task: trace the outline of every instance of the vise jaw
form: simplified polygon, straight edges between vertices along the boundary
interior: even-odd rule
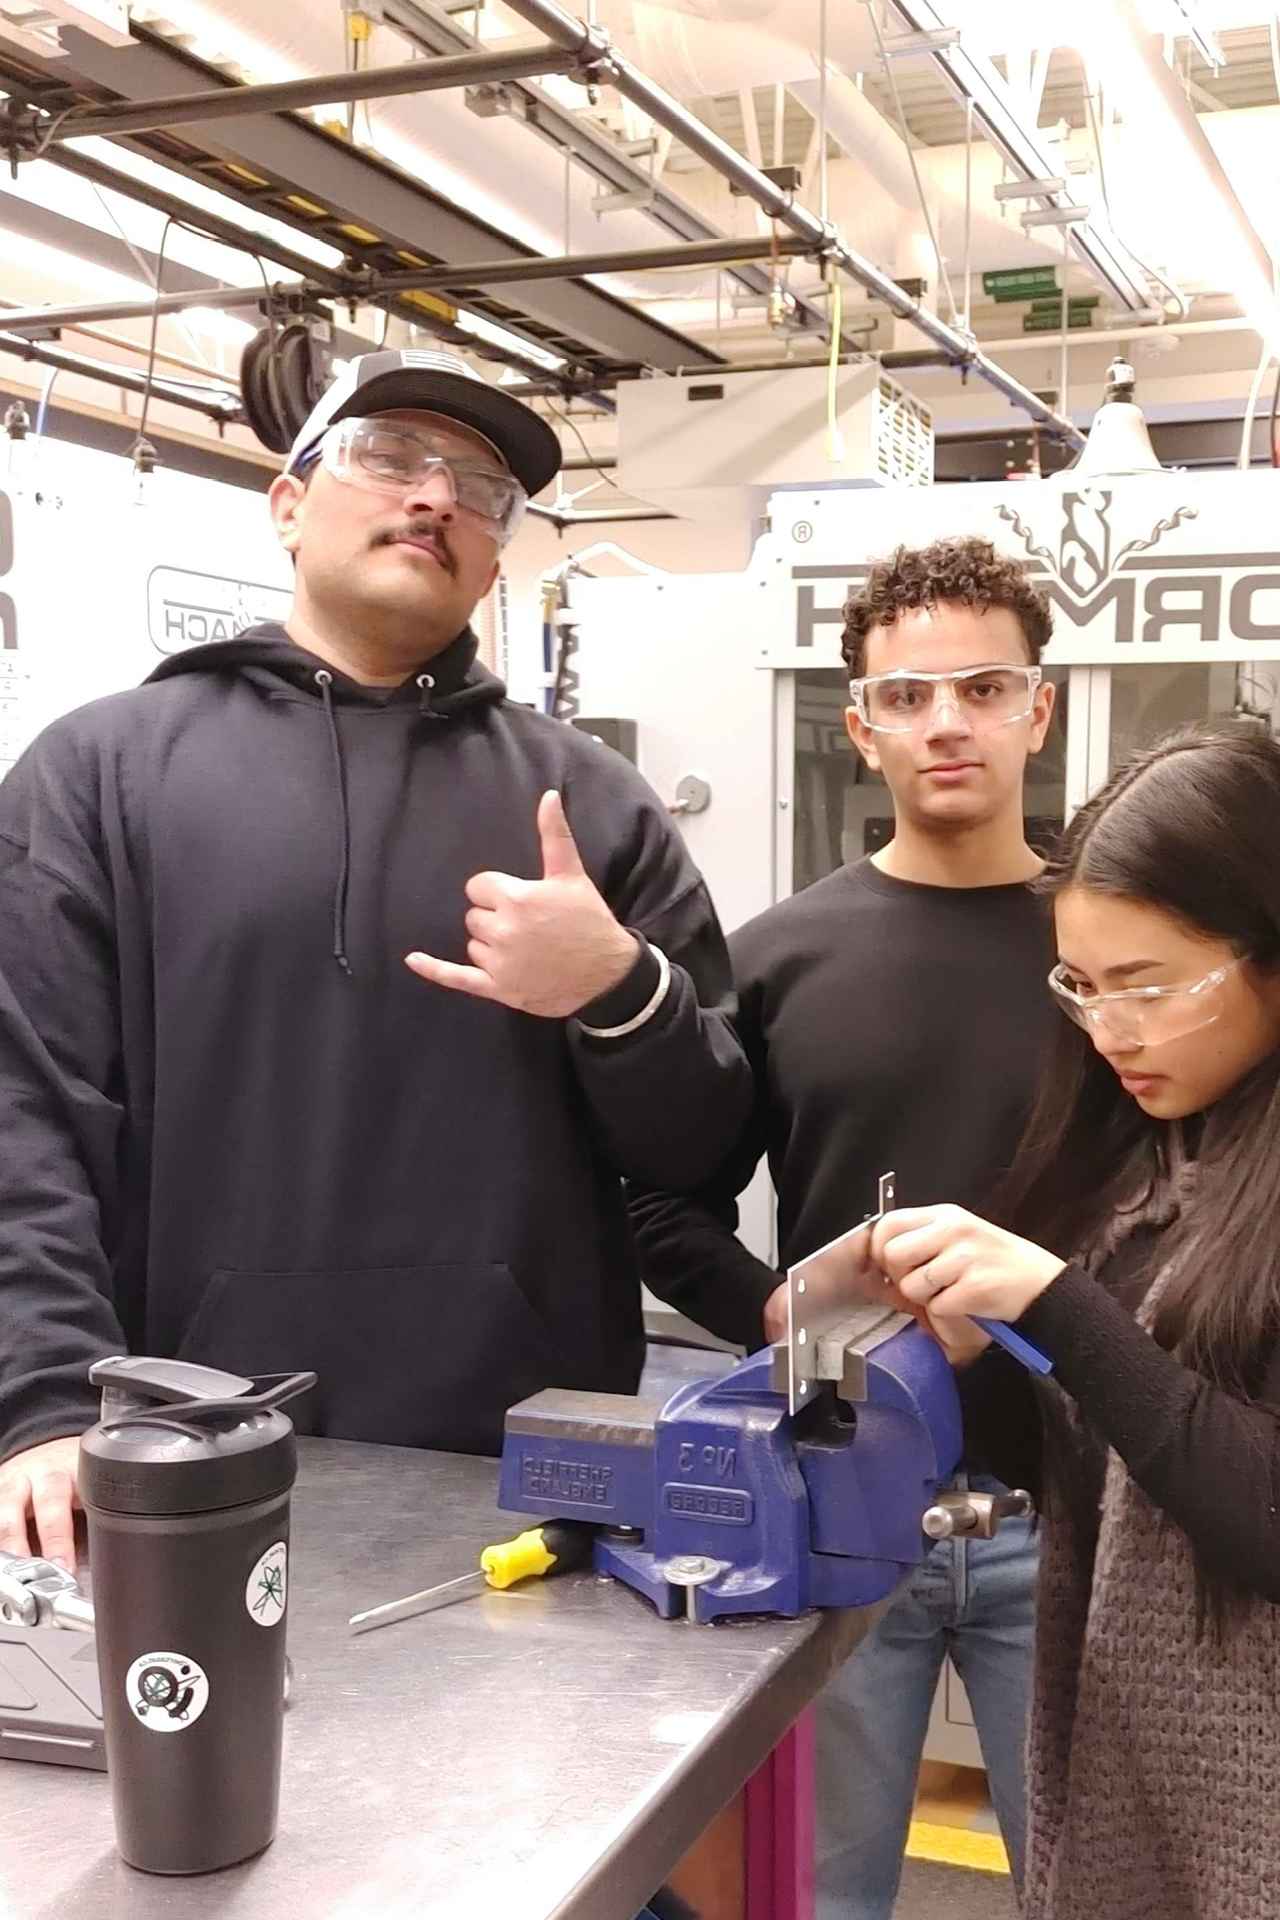
[[[853,1316],[849,1324],[824,1334],[823,1384],[800,1413],[789,1413],[785,1362],[765,1348],[720,1378],[687,1384],[666,1401],[549,1389],[517,1405],[507,1415],[499,1497],[501,1507],[524,1514],[597,1522],[595,1565],[645,1594],[664,1618],[680,1613],[700,1622],[735,1614],[796,1614],[815,1606],[865,1606],[887,1597],[917,1563],[925,1547],[921,1518],[959,1461],[961,1446],[960,1410],[950,1367],[938,1344],[909,1317],[874,1308]]]

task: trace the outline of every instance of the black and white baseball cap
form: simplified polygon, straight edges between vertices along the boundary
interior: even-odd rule
[[[562,454],[557,436],[548,423],[517,398],[489,384],[457,356],[428,349],[377,350],[354,358],[324,393],[291,446],[286,471],[294,471],[301,460],[316,448],[328,428],[341,419],[400,409],[423,409],[454,419],[489,441],[531,497],[540,491],[559,472]]]

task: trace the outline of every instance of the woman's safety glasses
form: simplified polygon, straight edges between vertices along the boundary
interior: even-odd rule
[[[373,417],[344,419],[328,429],[320,443],[320,456],[327,471],[339,480],[373,491],[403,494],[433,474],[442,477],[453,505],[485,522],[502,545],[510,540],[520,525],[527,503],[527,492],[509,472],[460,457],[432,434]]]
[[[1069,1018],[1092,1034],[1102,1025],[1119,1041],[1151,1046],[1182,1038],[1215,1022],[1222,1012],[1217,990],[1242,962],[1237,961],[1218,967],[1190,985],[1138,987],[1103,993],[1083,993],[1074,986],[1069,969],[1060,963],[1049,975],[1049,986]]]

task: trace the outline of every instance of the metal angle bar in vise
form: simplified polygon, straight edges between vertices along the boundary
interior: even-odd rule
[[[789,1306],[787,1339],[774,1347],[774,1388],[787,1393],[789,1411],[794,1415],[808,1405],[823,1385],[834,1385],[843,1399],[856,1401],[866,1396],[865,1355],[910,1324],[912,1319],[882,1302],[852,1303],[849,1285],[858,1265],[853,1245],[865,1235],[863,1226],[837,1238],[788,1272]]]

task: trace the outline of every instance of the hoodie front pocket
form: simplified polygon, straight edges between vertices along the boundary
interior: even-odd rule
[[[313,1273],[215,1272],[184,1337],[178,1357],[252,1376],[309,1368],[317,1374],[317,1387],[288,1408],[300,1433],[472,1453],[499,1452],[506,1408],[546,1386],[575,1384],[573,1368],[505,1265],[460,1264]]]

